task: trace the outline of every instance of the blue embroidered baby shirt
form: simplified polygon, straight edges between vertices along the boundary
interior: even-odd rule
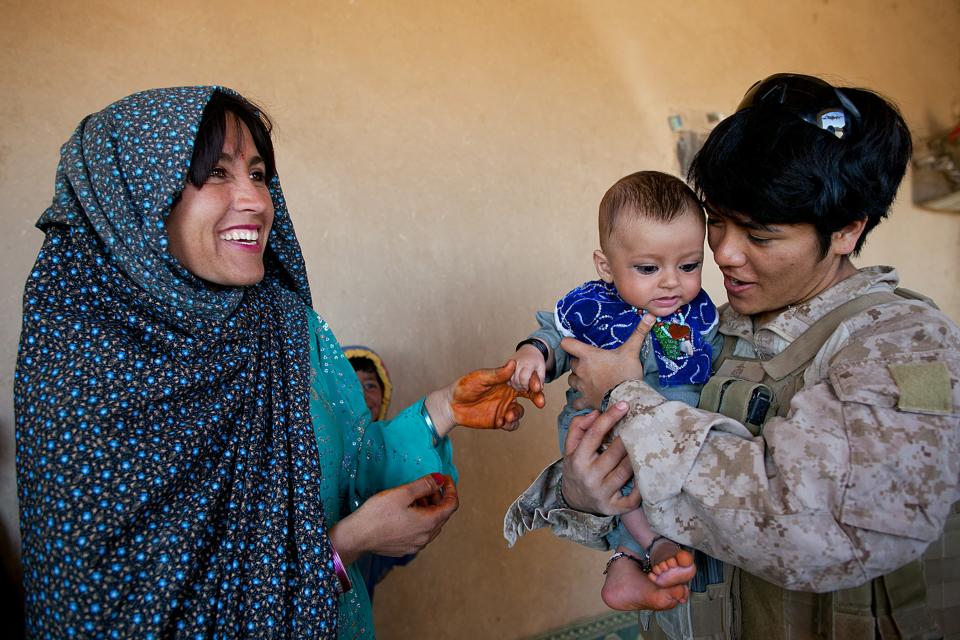
[[[718,323],[717,309],[705,291],[701,290],[693,300],[669,316],[661,318],[651,333],[654,352],[658,365],[660,383],[664,386],[705,383],[711,375],[712,347],[705,337]],[[568,293],[557,302],[555,313],[557,328],[562,334],[603,349],[616,349],[630,337],[645,313],[622,300],[612,283],[595,280],[587,282]],[[668,337],[670,333],[687,334],[679,340]],[[688,327],[689,333],[681,328]]]

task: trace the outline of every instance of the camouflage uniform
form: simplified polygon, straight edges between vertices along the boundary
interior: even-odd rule
[[[803,388],[793,397],[787,418],[769,418],[760,437],[753,437],[740,422],[667,400],[640,381],[628,381],[615,388],[610,401],[627,400],[631,410],[617,427],[632,461],[648,518],[655,530],[788,589],[823,592],[856,586],[916,559],[939,537],[960,491],[960,328],[942,313],[919,301],[898,301],[878,306],[846,320],[824,345],[804,375]],[[721,319],[721,333],[738,337],[734,355],[769,358],[783,350],[821,317],[847,300],[867,293],[894,290],[898,277],[890,267],[865,268],[809,301],[789,309],[755,332],[750,319],[727,308]],[[555,534],[600,549],[612,519],[556,508],[555,486],[561,472],[559,461],[545,471],[510,508],[505,518],[505,536],[511,544],[527,530],[549,526]],[[896,375],[911,371],[912,381]]]

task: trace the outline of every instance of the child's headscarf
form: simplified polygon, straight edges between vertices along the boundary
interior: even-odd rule
[[[337,602],[334,573],[319,492],[319,464],[309,411],[309,355],[306,306],[311,302],[302,258],[277,179],[269,184],[276,215],[267,245],[265,281],[250,288],[214,288],[187,272],[167,253],[164,221],[184,185],[202,112],[215,86],[151,90],[130,96],[85,119],[62,149],[53,204],[37,222],[47,237],[25,289],[23,325],[15,384],[17,458],[28,632],[31,637],[101,636],[140,637],[327,637],[335,634]]]

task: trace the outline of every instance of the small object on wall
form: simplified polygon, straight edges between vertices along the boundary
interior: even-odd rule
[[[703,145],[712,129],[724,117],[718,112],[713,111],[707,112],[690,110],[676,111],[668,117],[668,123],[675,136],[676,142],[676,151],[681,176],[686,177],[694,157]]]
[[[919,140],[914,151],[912,181],[913,201],[916,206],[930,210],[960,212],[960,122],[950,131]]]

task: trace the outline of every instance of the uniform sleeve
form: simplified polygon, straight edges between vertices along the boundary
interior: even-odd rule
[[[768,420],[760,437],[752,437],[743,425],[723,416],[667,400],[641,381],[624,382],[612,393],[612,400],[625,400],[631,405],[621,431],[652,527],[661,533],[787,588],[822,592],[855,586],[917,558],[940,533],[957,495],[960,470],[960,353],[957,327],[944,317],[914,316],[908,317],[872,317],[866,333],[855,334],[831,359],[825,376],[793,396],[787,417]],[[907,366],[937,377],[948,398],[945,404],[917,402],[907,409],[903,398],[910,396],[892,375]]]
[[[605,537],[616,527],[616,518],[611,516],[599,516],[559,506],[556,498],[557,486],[561,478],[563,466],[561,458],[545,469],[529,488],[522,493],[508,509],[504,519],[504,536],[511,548],[516,543],[517,539],[528,532],[543,528],[549,529],[555,535],[595,549],[606,550],[611,548]]]

